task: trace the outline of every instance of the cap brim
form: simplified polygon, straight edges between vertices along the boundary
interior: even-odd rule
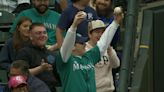
[[[88,41],[88,37],[80,37],[76,38],[75,44],[76,43],[78,43],[83,44]]]
[[[100,29],[104,29],[105,32],[106,27],[98,27],[100,28],[95,28],[90,30],[90,32],[93,31]]]

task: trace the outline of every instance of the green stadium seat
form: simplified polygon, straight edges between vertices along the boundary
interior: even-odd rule
[[[13,23],[15,17],[14,14],[10,13],[9,12],[0,10],[0,25],[4,24],[8,24]]]
[[[0,70],[0,85],[7,85],[8,81],[7,72],[6,70]]]

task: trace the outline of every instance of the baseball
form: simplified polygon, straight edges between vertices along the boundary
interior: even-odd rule
[[[87,16],[87,14],[86,13],[82,11],[82,13],[85,19]]]
[[[115,7],[114,12],[115,14],[119,14],[123,12],[122,11],[121,7]]]

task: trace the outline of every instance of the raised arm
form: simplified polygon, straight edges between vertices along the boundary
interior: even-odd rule
[[[75,17],[73,23],[69,29],[68,30],[65,38],[64,39],[63,43],[60,50],[61,56],[64,62],[66,63],[70,56],[72,52],[73,47],[74,47],[76,35],[76,30],[79,23],[83,20],[85,16],[83,12],[81,11],[79,12],[75,15]]]
[[[119,25],[119,23],[121,23],[123,17],[121,12],[120,14],[115,15],[115,18],[113,22],[107,27],[105,31],[102,35],[100,39],[97,43],[97,45],[99,48],[101,56],[103,56],[108,47],[109,47],[113,37]]]
[[[105,52],[109,46],[116,31],[119,25],[117,22],[113,21],[106,29],[105,31],[102,35],[100,39],[97,43],[97,45],[99,48],[101,56],[103,56]]]

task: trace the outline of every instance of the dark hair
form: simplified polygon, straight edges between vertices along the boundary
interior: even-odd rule
[[[41,26],[46,28],[43,23],[41,23],[35,22],[37,23],[32,23],[32,25],[30,27],[30,32],[34,27],[38,26]]]
[[[25,75],[29,75],[29,66],[27,62],[23,60],[16,60],[11,64],[10,68],[13,68],[20,69],[22,74]]]
[[[18,22],[16,26],[16,31],[14,32],[13,39],[13,46],[16,51],[20,49],[20,47],[21,49],[24,42],[25,42],[22,37],[19,30],[21,24],[25,22],[26,21],[30,21],[32,24],[32,20],[30,18],[26,17],[22,17]]]

